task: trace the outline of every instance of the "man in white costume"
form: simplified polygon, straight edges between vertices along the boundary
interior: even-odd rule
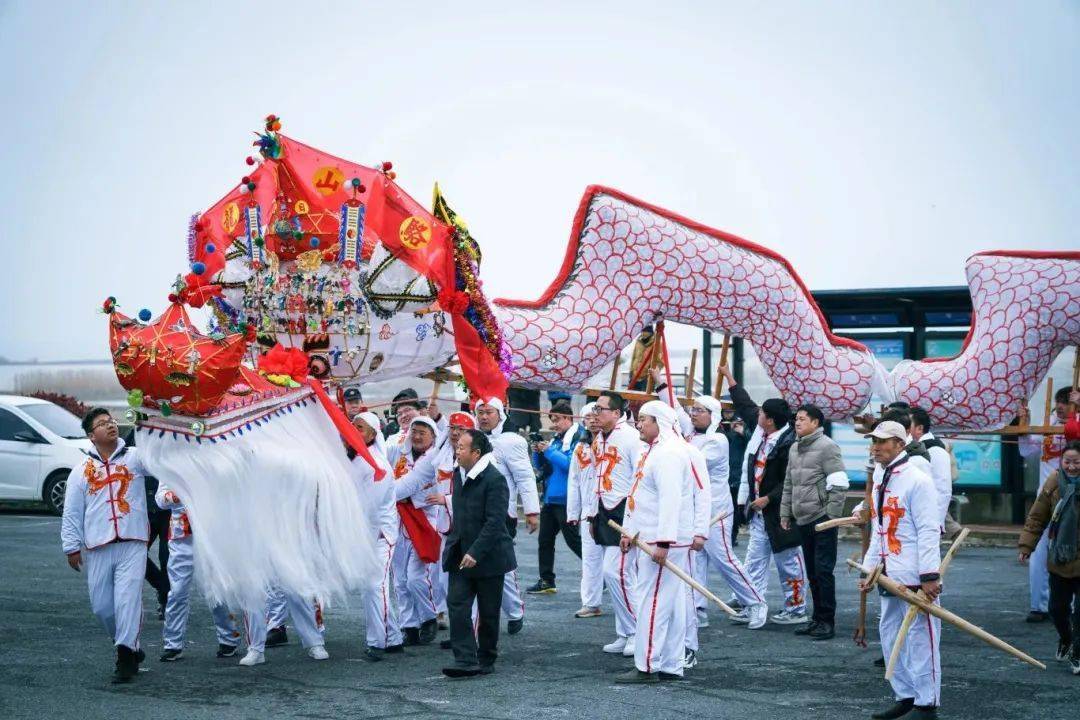
[[[67,480],[61,531],[62,549],[72,570],[79,571],[85,565],[92,611],[108,632],[116,648],[115,682],[127,682],[136,676],[144,654],[139,646],[142,609],[142,590],[149,532],[144,479],[145,471],[135,448],[129,448],[119,436],[117,423],[105,408],[94,408],[82,419],[82,427],[93,446],[84,461],[73,468]]]
[[[581,556],[582,564],[580,590],[582,606],[574,615],[578,618],[588,618],[600,616],[604,582],[603,565],[604,552],[602,547],[596,544],[588,524],[589,510],[595,504],[596,490],[596,480],[592,450],[592,440],[599,431],[598,421],[594,403],[588,403],[582,408],[581,415],[589,434],[586,440],[578,443],[572,452],[568,476],[567,521],[581,526]]]

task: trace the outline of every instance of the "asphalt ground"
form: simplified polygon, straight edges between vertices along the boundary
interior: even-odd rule
[[[59,519],[25,510],[0,511],[0,718],[163,718],[470,718],[693,718],[864,717],[892,701],[882,670],[871,664],[881,651],[876,642],[876,596],[870,602],[871,648],[858,650],[849,639],[859,608],[854,576],[838,570],[838,635],[833,641],[815,642],[792,635],[793,627],[770,624],[758,632],[732,625],[712,611],[710,627],[701,631],[700,663],[683,681],[648,687],[614,685],[615,675],[632,667],[632,660],[603,654],[599,648],[615,636],[610,606],[601,618],[577,620],[579,562],[560,542],[557,559],[559,593],[528,598],[525,629],[513,638],[502,634],[496,674],[472,680],[449,681],[439,672],[451,657],[434,643],[373,665],[363,660],[363,623],[358,599],[326,612],[328,662],[310,661],[292,634],[289,645],[267,650],[267,664],[254,668],[238,667],[236,659],[218,660],[210,615],[201,599],[194,603],[184,659],[171,664],[159,663],[161,627],[152,591],[145,585],[143,645],[148,657],[137,679],[129,685],[111,685],[112,645],[90,612],[84,576],[68,569],[58,545]],[[1053,659],[1056,636],[1050,624],[1027,624],[1027,573],[1009,549],[969,548],[956,555],[942,601],[951,610],[1047,663],[1043,673],[952,628],[943,631],[943,717],[988,720],[995,718],[1076,718],[1080,712],[1080,680]],[[536,580],[536,538],[519,533],[517,545],[523,583]],[[770,588],[771,607],[781,604],[775,575]],[[729,594],[719,578],[709,583],[723,599]],[[841,544],[842,557],[855,552],[853,544]]]

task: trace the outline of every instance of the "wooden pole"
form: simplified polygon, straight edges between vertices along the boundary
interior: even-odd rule
[[[722,343],[720,357],[717,370],[717,378],[713,395],[715,399],[720,399],[723,393],[723,376],[720,369],[726,367],[728,362],[728,356],[730,345],[730,333],[725,332]]]
[[[1051,426],[1052,418],[1053,392],[1053,378],[1047,375],[1046,382],[1045,413],[1044,425]]]
[[[1080,346],[1075,347],[1075,354],[1071,388],[1073,392],[1080,391]],[[1080,407],[1075,404],[1071,404],[1073,413],[1080,411]]]
[[[1044,671],[1047,667],[1041,662],[957,615],[941,607],[918,595],[886,575],[882,574],[878,579],[878,583],[894,596],[982,640],[988,644]],[[869,575],[873,571],[850,559],[846,562],[851,567]]]
[[[621,351],[615,358],[612,370],[609,386],[609,390],[615,391],[618,379],[618,375],[622,358]]]
[[[681,568],[665,559],[661,564],[699,593],[712,601],[726,613],[733,618],[739,614],[709,590],[696,581]],[[645,542],[641,541],[637,535],[632,535],[612,519],[607,521],[609,526],[631,540],[634,545],[651,557],[654,557],[653,552]]]
[[[693,347],[691,355],[688,375],[686,380],[685,395],[686,399],[693,399],[694,395],[694,387],[696,376],[696,370],[698,349]]]
[[[815,525],[815,532],[822,532],[834,528],[850,526],[863,524],[864,520],[851,516],[832,519]]]
[[[861,529],[861,552],[859,556],[860,560],[864,557],[869,547],[871,530],[869,521],[872,502],[873,470],[867,470],[864,491],[863,509],[860,514],[863,522]],[[866,637],[867,593],[860,593],[860,603],[859,614],[856,627],[853,633],[853,640],[855,644],[865,649],[867,646]]]
[[[893,645],[887,665],[885,676],[886,680],[891,680],[894,674],[899,655],[911,626],[919,613],[918,607],[910,606],[906,613]],[[970,532],[969,528],[963,528],[939,565],[939,575],[943,579],[953,557]],[[925,595],[920,589],[917,594],[926,600]]]

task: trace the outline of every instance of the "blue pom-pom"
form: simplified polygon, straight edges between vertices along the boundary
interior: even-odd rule
[[[310,238],[309,243],[310,247],[314,248],[318,248],[320,244],[320,239],[314,236]]]
[[[192,265],[192,272],[196,275],[202,275],[206,271],[206,267],[204,263],[196,261]]]
[[[216,246],[212,243],[208,243],[205,247],[205,252],[209,254],[216,252]]]
[[[355,188],[359,188],[361,184],[361,180],[359,178],[355,177],[351,179],[351,185]]]
[[[138,315],[139,319],[143,322],[149,322],[152,316],[151,310],[143,308],[139,311]]]

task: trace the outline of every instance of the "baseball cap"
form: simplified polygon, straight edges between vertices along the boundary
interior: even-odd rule
[[[905,443],[907,442],[908,434],[906,429],[900,423],[893,421],[883,421],[877,425],[875,429],[866,436],[879,439],[897,439]]]
[[[361,393],[359,389],[355,387],[349,387],[344,390],[343,395],[344,400],[349,401],[357,401],[362,399]]]

